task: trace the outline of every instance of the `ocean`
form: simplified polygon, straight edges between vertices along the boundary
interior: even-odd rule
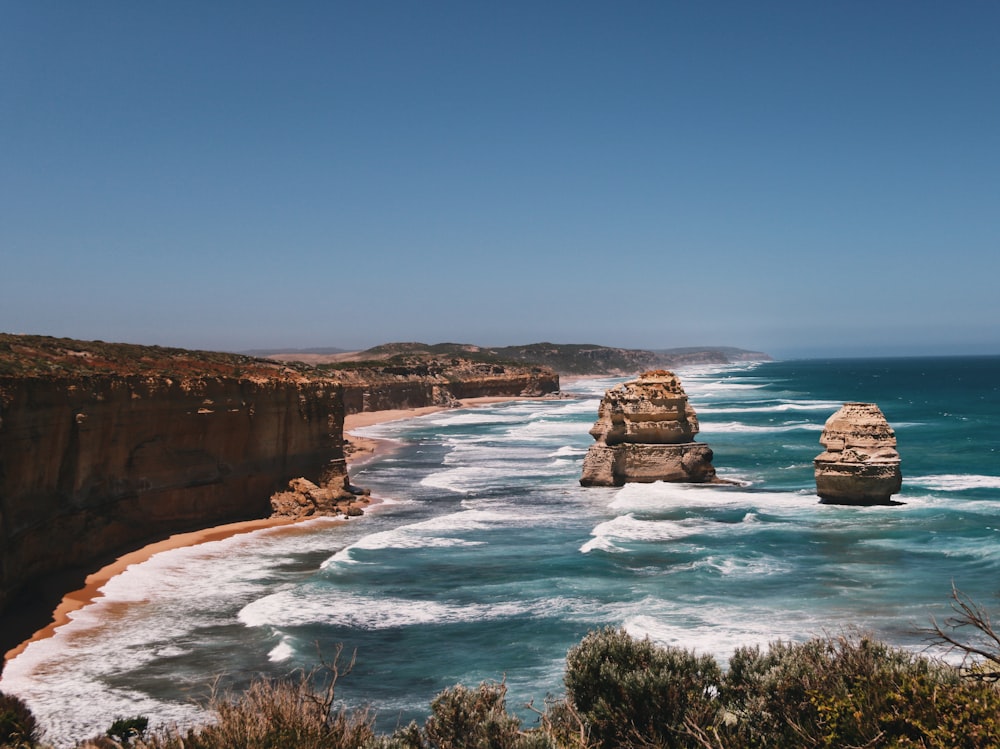
[[[517,401],[440,413],[363,429],[364,435],[396,441],[398,448],[352,470],[352,479],[385,501],[357,520],[322,519],[162,553],[110,581],[101,599],[83,609],[50,639],[34,643],[6,667],[0,689],[25,698],[58,747],[101,732],[117,717],[148,715],[152,724],[185,725],[205,719],[202,705],[214,684],[238,689],[256,674],[284,675],[331,658],[341,643],[357,664],[337,685],[345,704],[375,708],[381,731],[426,717],[432,697],[450,685],[506,680],[510,707],[532,721],[523,705],[561,693],[565,652],[595,627],[622,626],[634,635],[715,655],[723,664],[735,647],[863,630],[907,649],[927,647],[921,628],[947,615],[952,584],[993,610],[1000,608],[1000,357],[782,361],[677,370],[702,425],[698,439],[713,447],[718,474],[740,485],[631,484],[621,488],[581,488],[578,481],[601,394],[620,379],[580,380],[563,387],[574,396],[559,400]],[[812,467],[824,421],[846,401],[877,402],[897,435],[904,479],[898,506],[861,508],[819,504]]]

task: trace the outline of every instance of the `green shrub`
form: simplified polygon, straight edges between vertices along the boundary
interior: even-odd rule
[[[734,653],[720,695],[731,719],[721,728],[727,746],[754,747],[804,746],[809,747],[997,747],[999,694],[984,683],[964,682],[956,669],[861,636],[814,639],[802,644],[773,643],[765,654],[758,648],[741,648]]]
[[[372,716],[365,710],[349,712],[345,709],[335,709],[332,700],[315,688],[312,673],[297,680],[268,681],[254,681],[244,693],[214,700],[211,706],[217,717],[216,723],[188,732],[183,744],[190,749],[350,749],[362,749],[374,736]]]
[[[106,736],[113,739],[122,745],[127,747],[132,745],[137,740],[141,740],[145,733],[148,727],[149,721],[148,717],[139,715],[131,718],[118,717],[106,731]]]
[[[424,733],[429,745],[435,749],[466,749],[493,747],[498,749],[512,747],[520,726],[519,720],[506,712],[506,685],[483,682],[476,690],[459,685],[442,692],[431,703],[431,714],[424,725]]]
[[[648,640],[638,641],[622,630],[607,628],[590,634],[568,653],[565,680],[569,703],[583,720],[595,745],[607,748],[634,745],[652,745],[670,747],[696,746],[698,742],[692,737],[692,727],[712,732],[720,714],[716,697],[722,681],[722,673],[714,658],[671,647],[659,647]]]
[[[556,749],[554,745],[543,731],[522,731],[520,719],[506,711],[506,685],[502,683],[483,682],[476,689],[458,685],[442,692],[431,702],[431,713],[421,731],[414,722],[397,733],[386,747],[393,749]]]
[[[32,747],[38,740],[40,731],[35,717],[26,704],[18,697],[0,692],[0,746],[7,747]]]

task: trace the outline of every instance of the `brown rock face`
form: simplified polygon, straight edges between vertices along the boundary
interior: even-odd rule
[[[827,420],[820,442],[826,450],[814,459],[817,493],[825,503],[862,505],[891,504],[890,497],[901,490],[901,469],[895,434],[877,405],[870,403],[847,403]]]
[[[253,379],[229,376],[171,378],[136,375],[93,374],[73,377],[0,377],[0,610],[16,589],[45,574],[92,563],[182,530],[236,520],[265,517],[271,513],[268,497],[296,476],[312,476],[323,484],[343,488],[346,482],[342,438],[343,410],[340,386],[336,382],[290,376]]]
[[[559,392],[559,376],[552,370],[544,367],[522,366],[475,362],[458,359],[415,359],[399,363],[367,366],[332,371],[331,375],[343,385],[345,414],[383,410],[456,405],[460,399],[479,397],[533,397]]]
[[[321,486],[301,477],[293,479],[288,483],[288,490],[272,494],[270,501],[273,516],[278,517],[304,518],[318,516],[334,516],[341,515],[349,517],[363,514],[362,508],[371,502],[367,494],[351,486],[345,477],[340,481],[329,481]]]
[[[679,379],[670,371],[658,370],[645,373],[635,380],[623,383],[607,391],[599,407],[598,418],[590,433],[596,441],[585,457],[581,484],[585,486],[620,486],[627,482],[647,482],[660,481],[705,483],[717,479],[712,463],[712,451],[706,444],[693,442],[699,428],[696,415],[687,398]]]

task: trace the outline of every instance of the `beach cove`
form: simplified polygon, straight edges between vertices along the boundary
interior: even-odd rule
[[[141,564],[158,553],[226,539],[238,535],[303,523],[319,518],[298,519],[271,517],[223,524],[189,532],[178,533],[125,554],[87,576],[83,588],[67,592],[52,614],[52,622],[4,654],[4,662],[16,657],[31,643],[52,636],[57,628],[70,622],[73,613],[93,602],[100,597],[103,586],[133,565]],[[394,421],[413,418],[445,410],[446,406],[428,406],[419,408],[399,409],[357,413],[345,416],[344,425],[345,438],[352,446],[348,459],[348,466],[352,467],[372,459],[378,454],[392,449],[393,441],[373,439],[354,435],[354,430]],[[521,398],[483,397],[462,400],[459,407],[466,408],[513,400]],[[369,508],[377,505],[379,500],[375,496]]]

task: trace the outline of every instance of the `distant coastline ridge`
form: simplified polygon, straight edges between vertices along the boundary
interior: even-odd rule
[[[442,343],[399,342],[383,344],[363,351],[346,352],[331,348],[269,350],[252,353],[273,360],[342,367],[357,366],[367,362],[393,362],[425,357],[459,357],[481,362],[548,366],[560,375],[578,375],[627,376],[658,369],[675,369],[688,366],[723,365],[743,362],[772,361],[773,357],[767,353],[728,346],[655,349],[629,349],[590,344],[564,344],[544,342],[521,346],[489,347],[463,343]]]

